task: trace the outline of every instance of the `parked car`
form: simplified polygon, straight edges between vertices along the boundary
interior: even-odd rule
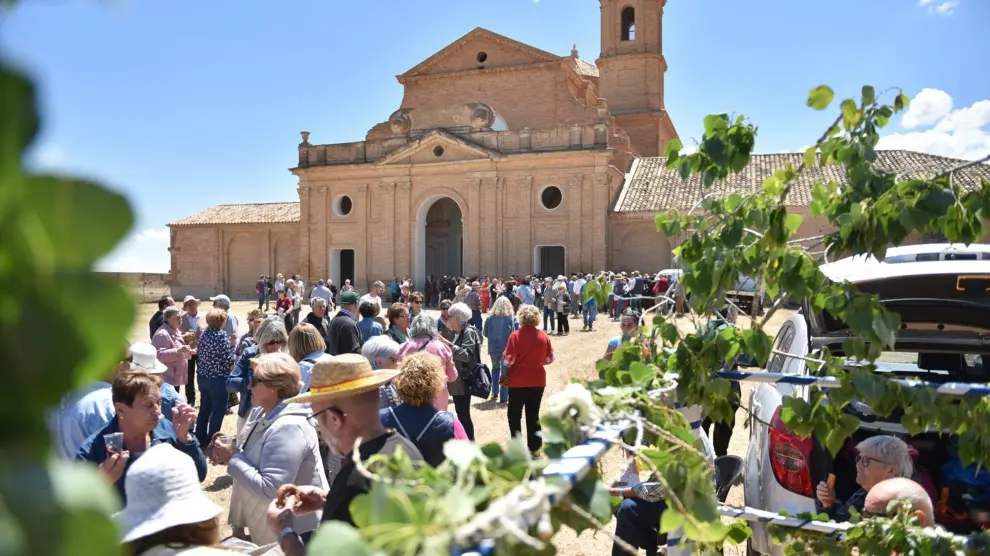
[[[747,314],[751,314],[754,302],[756,303],[758,314],[762,313],[762,308],[765,302],[765,289],[754,278],[746,277],[742,277],[734,288],[726,293],[726,299],[734,303]]]
[[[877,360],[877,372],[893,377],[939,382],[988,382],[990,361],[990,269],[990,245],[963,246],[944,244],[888,249],[884,263],[869,257],[849,258],[821,266],[824,273],[833,281],[849,280],[863,292],[877,294],[886,308],[900,313],[902,324],[894,348]],[[936,502],[946,484],[945,466],[956,461],[953,452],[954,436],[933,429],[911,437],[901,425],[899,411],[887,418],[879,418],[864,402],[854,402],[846,409],[861,419],[860,428],[834,458],[812,438],[802,439],[787,428],[779,417],[784,397],[790,396],[808,397],[808,387],[779,384],[758,384],[750,393],[750,441],[745,461],[744,488],[745,505],[768,511],[796,513],[815,511],[814,487],[833,473],[837,498],[846,499],[856,488],[853,446],[865,438],[879,434],[895,435],[906,441],[912,449],[918,479]],[[828,314],[812,314],[806,303],[801,312],[785,320],[773,343],[774,350],[799,357],[826,346],[836,355],[841,355],[843,341],[849,337],[846,324]],[[940,525],[958,532],[976,530],[977,509],[953,493],[949,501],[956,518],[936,517]],[[748,554],[784,554],[781,548],[773,544],[764,523],[751,523],[753,534],[748,545]],[[809,374],[802,360],[773,353],[766,366],[768,372],[802,375]]]

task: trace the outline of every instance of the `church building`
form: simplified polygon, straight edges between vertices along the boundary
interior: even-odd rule
[[[594,65],[582,59],[575,47],[568,55],[556,55],[478,27],[396,78],[404,89],[402,104],[384,121],[373,126],[361,141],[335,144],[312,142],[310,132],[302,131],[297,165],[290,170],[298,179],[298,202],[218,205],[170,224],[172,290],[201,296],[222,292],[235,296],[252,296],[258,275],[299,274],[307,280],[330,278],[338,285],[348,278],[362,292],[374,281],[410,276],[421,289],[427,275],[492,276],[633,270],[654,272],[670,266],[672,241],[655,231],[654,215],[670,208],[690,208],[701,196],[699,182],[672,180],[659,157],[678,133],[664,105],[663,0],[601,0],[601,48]],[[763,181],[759,176],[750,176],[735,189],[754,190]],[[808,234],[821,231],[811,219],[806,225]]]

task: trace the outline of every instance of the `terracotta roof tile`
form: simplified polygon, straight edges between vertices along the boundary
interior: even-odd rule
[[[594,65],[577,57],[576,61],[575,70],[579,75],[599,78],[599,69]]]
[[[651,157],[636,159],[616,202],[614,212],[660,212],[671,209],[691,209],[703,196],[701,178],[694,174],[686,181],[682,180],[678,170],[665,168],[666,157]],[[749,194],[760,191],[763,181],[777,169],[784,168],[786,162],[798,167],[803,159],[803,153],[753,154],[749,164],[740,174],[734,174],[714,184],[709,191],[722,198],[734,193]],[[878,151],[876,164],[879,168],[908,176],[922,174],[930,175],[941,172],[967,161],[904,150]],[[817,183],[835,182],[841,185],[848,183],[842,166],[831,164],[827,166],[817,166],[802,172],[787,199],[788,206],[805,207],[810,204],[812,187]],[[955,173],[954,177],[964,188],[973,189],[979,187],[981,177],[990,181],[990,165],[982,164]]]
[[[168,226],[181,226],[231,224],[291,223],[296,223],[300,221],[300,211],[298,202],[283,202],[277,203],[223,204],[214,206],[195,214],[171,223]]]

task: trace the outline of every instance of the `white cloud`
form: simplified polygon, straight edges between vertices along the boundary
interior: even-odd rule
[[[953,103],[951,96],[946,92],[936,89],[925,88],[912,99],[902,119],[902,127],[909,129],[921,126],[929,126],[939,121],[952,111]]]
[[[925,7],[930,15],[939,15],[947,17],[952,15],[954,11],[961,3],[957,0],[918,0],[918,6]]]
[[[979,101],[967,107],[951,110],[952,99],[946,92],[925,88],[909,106],[901,120],[902,128],[913,129],[918,127],[930,129],[900,133],[893,133],[880,138],[877,149],[903,149],[968,160],[973,160],[990,155],[990,100]],[[922,104],[922,108],[915,109],[915,103]]]
[[[165,273],[170,271],[171,258],[168,249],[170,242],[170,230],[166,227],[160,228],[151,228],[132,233],[120,243],[114,251],[97,263],[97,270],[109,272],[132,272]]]

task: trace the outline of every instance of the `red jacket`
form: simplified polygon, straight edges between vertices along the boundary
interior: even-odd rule
[[[509,369],[509,388],[534,387],[546,387],[546,376],[545,365],[553,361],[553,352],[550,340],[546,333],[532,326],[523,326],[518,330],[514,331],[509,337],[503,358],[511,362]]]

